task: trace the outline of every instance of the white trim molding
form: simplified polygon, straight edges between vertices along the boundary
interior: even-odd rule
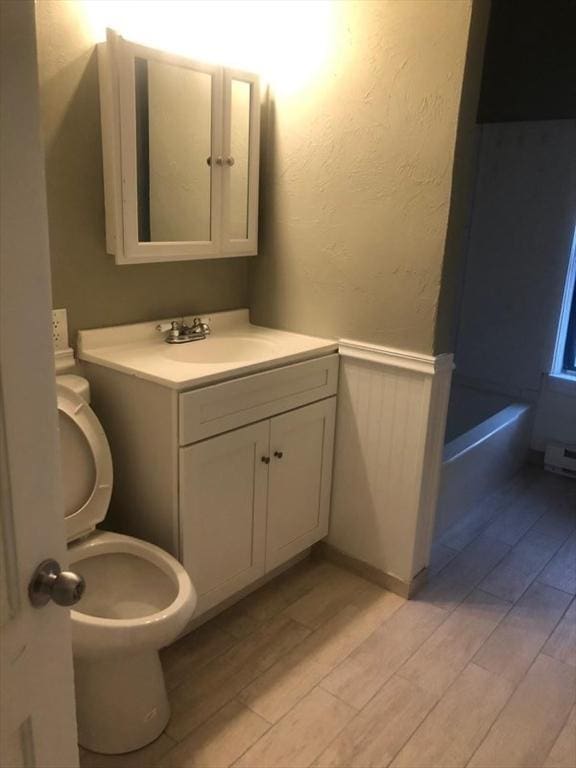
[[[442,354],[435,356],[409,351],[344,339],[340,339],[339,344],[339,352],[342,357],[348,357],[374,363],[378,365],[386,365],[432,375],[441,370],[453,367],[453,354]]]
[[[357,561],[360,570],[368,568],[404,585],[406,594],[412,594],[411,585],[428,564],[438,492],[448,402],[453,364],[452,353],[435,356],[343,339],[339,344],[341,359],[331,523],[328,544],[351,561]]]

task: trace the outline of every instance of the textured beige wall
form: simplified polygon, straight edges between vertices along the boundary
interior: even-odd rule
[[[96,52],[79,3],[60,0],[41,0],[37,5],[37,24],[41,102],[45,149],[54,303],[54,307],[67,307],[72,337],[78,328],[94,327],[188,313],[246,306],[248,300],[246,259],[235,259],[146,265],[116,266],[112,256],[106,255],[98,83]]]
[[[379,2],[335,3],[338,11],[336,51],[329,74],[294,98],[278,98],[271,105],[263,137],[264,156],[260,254],[251,264],[251,300],[253,321],[308,333],[358,339],[425,352],[433,352],[451,188],[455,141],[471,12],[470,0],[383,0]]]

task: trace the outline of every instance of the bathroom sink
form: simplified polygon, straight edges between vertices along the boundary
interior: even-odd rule
[[[180,344],[164,345],[163,350],[163,355],[174,361],[190,364],[212,364],[245,362],[262,360],[274,355],[277,350],[278,345],[270,340],[259,338],[254,335],[250,336],[235,335],[231,334],[223,337],[208,337],[203,340]]]
[[[210,314],[205,318],[212,332],[206,339],[178,344],[164,343],[165,332],[158,332],[158,325],[169,323],[171,318],[132,325],[80,331],[78,336],[80,359],[180,390],[225,380],[234,376],[257,372],[281,365],[286,365],[337,352],[338,346],[335,341],[250,324],[248,310],[242,309]],[[192,325],[193,315],[182,319]]]

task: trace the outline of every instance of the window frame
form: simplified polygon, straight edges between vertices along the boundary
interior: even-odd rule
[[[556,343],[552,368],[552,375],[567,376],[576,378],[576,245],[576,227],[575,227],[565,284],[562,305],[560,313]]]
[[[573,286],[571,306],[569,312],[568,324],[566,333],[563,363],[563,372],[567,372],[576,375],[576,287]]]

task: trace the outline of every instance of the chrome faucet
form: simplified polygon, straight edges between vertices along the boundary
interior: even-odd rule
[[[156,326],[156,330],[162,333],[166,333],[165,342],[172,344],[177,344],[190,342],[205,339],[211,332],[209,325],[201,320],[199,317],[195,317],[189,327],[184,319],[180,320],[174,320],[169,323],[161,323]]]

